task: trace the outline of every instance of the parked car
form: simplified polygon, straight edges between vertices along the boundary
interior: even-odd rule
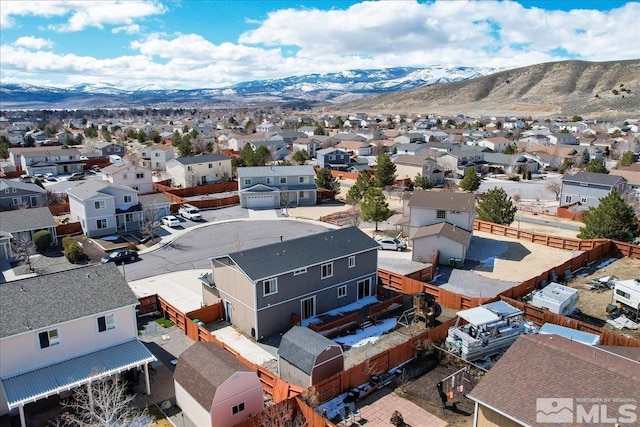
[[[57,177],[52,173],[46,173],[45,176],[46,181],[53,182],[57,181]]]
[[[45,175],[40,173],[37,173],[33,175],[33,178],[41,181],[45,179]]]
[[[163,226],[164,225],[171,227],[176,227],[180,225],[180,221],[176,216],[172,215],[168,215],[161,218],[161,222]]]
[[[376,241],[381,245],[381,249],[388,250],[394,250],[401,251],[406,250],[407,246],[406,242],[395,239],[390,237],[388,238],[383,238]]]
[[[19,179],[20,182],[29,183],[34,183],[34,181],[32,177],[27,174],[24,174],[20,176]]]
[[[74,172],[68,177],[68,181],[82,180],[85,179],[85,176],[83,172]]]
[[[100,262],[105,263],[113,262],[118,264],[130,261],[131,262],[136,261],[139,257],[138,253],[132,250],[126,249],[120,249],[112,252],[102,258]]]
[[[181,216],[186,219],[189,219],[193,221],[200,221],[203,219],[201,214],[200,209],[195,206],[188,204],[184,204],[179,208],[178,213]]]
[[[91,168],[91,170],[97,173],[97,172],[101,172],[101,168],[97,165],[93,165]]]

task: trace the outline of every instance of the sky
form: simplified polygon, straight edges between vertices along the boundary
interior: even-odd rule
[[[604,61],[640,58],[640,3],[616,0],[426,1],[393,0],[371,1],[312,0],[308,1],[230,0],[105,0],[55,1],[1,0],[0,5],[0,82],[33,84],[40,86],[109,85],[124,89],[186,89],[227,87],[245,81],[273,79],[296,75],[394,67],[426,67],[436,65],[511,68],[539,63],[571,59]]]

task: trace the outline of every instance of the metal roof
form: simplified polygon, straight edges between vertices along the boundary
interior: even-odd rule
[[[457,312],[457,316],[463,319],[469,323],[477,326],[482,325],[499,320],[499,318],[496,314],[482,306],[477,307]]]
[[[27,404],[90,382],[102,378],[158,360],[139,340],[135,339],[130,341],[100,350],[81,356],[0,380],[2,385],[8,406],[10,410],[22,405]]]

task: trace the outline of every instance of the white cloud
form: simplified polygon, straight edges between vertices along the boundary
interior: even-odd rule
[[[51,40],[29,36],[25,36],[17,39],[14,43],[15,46],[22,47],[29,49],[47,49],[52,48],[54,44]]]
[[[89,1],[80,0],[63,2],[57,1],[25,1],[3,0],[0,9],[0,25],[9,28],[14,25],[16,17],[25,16],[35,16],[47,18],[59,17],[69,17],[64,24],[51,24],[49,28],[58,31],[80,31],[88,27],[96,27],[101,28],[105,25],[131,25],[134,20],[164,13],[168,10],[162,4],[155,0],[125,1],[121,0]]]
[[[636,21],[640,13],[640,2],[629,3],[623,7],[606,11],[587,10],[555,11],[524,7],[513,1],[438,1],[431,3],[381,1],[357,3],[345,9],[285,9],[272,12],[262,21],[245,18],[257,28],[241,35],[237,42],[214,43],[199,34],[149,34],[129,43],[132,55],[104,59],[51,52],[35,52],[31,50],[52,47],[45,38],[25,37],[10,45],[1,45],[2,79],[31,79],[39,73],[47,79],[75,83],[107,82],[125,88],[156,84],[160,86],[185,88],[226,86],[243,81],[283,77],[295,74],[335,72],[350,69],[407,66],[420,67],[439,64],[492,67],[513,67],[572,58],[593,61],[632,59],[640,57],[638,42],[640,31]],[[67,21],[58,30],[75,31],[91,26],[114,25],[113,33],[137,34],[143,32],[136,19],[164,13],[166,7],[154,1],[138,2],[6,2],[2,0],[2,23],[16,16],[30,15],[63,17]]]

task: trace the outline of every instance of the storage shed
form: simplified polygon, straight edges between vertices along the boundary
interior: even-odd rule
[[[579,295],[577,290],[554,282],[551,282],[541,290],[533,294],[530,304],[542,309],[546,309],[554,313],[564,315],[568,315],[572,313],[576,310]]]
[[[279,372],[282,379],[290,383],[306,388],[319,383],[344,369],[344,354],[340,345],[306,327],[295,326],[283,335],[278,351]]]
[[[263,409],[263,390],[259,379],[256,373],[236,359],[232,354],[215,344],[206,342],[197,342],[180,355],[174,375],[174,380],[176,403],[196,426],[226,427],[234,425],[257,413]]]

